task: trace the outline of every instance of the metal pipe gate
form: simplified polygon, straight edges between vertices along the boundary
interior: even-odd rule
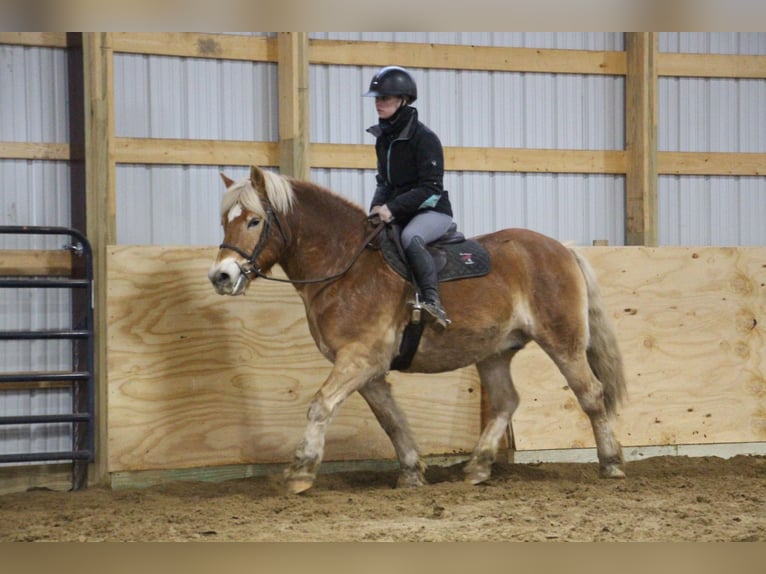
[[[75,229],[61,227],[0,226],[0,234],[69,236],[71,242],[62,247],[73,253],[70,277],[52,276],[0,276],[0,290],[17,288],[72,289],[72,312],[71,328],[50,330],[0,331],[0,341],[19,340],[72,340],[72,358],[70,371],[0,372],[0,401],[4,385],[32,389],[41,388],[52,383],[71,387],[72,399],[72,412],[57,414],[0,416],[0,425],[21,425],[71,423],[72,443],[70,450],[57,452],[33,452],[9,454],[0,454],[0,463],[72,461],[72,490],[86,488],[88,464],[94,461],[94,424],[95,414],[93,275],[93,262],[91,246],[85,236]]]

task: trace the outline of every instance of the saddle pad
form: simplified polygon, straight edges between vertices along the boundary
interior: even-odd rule
[[[427,245],[428,249],[434,259],[440,283],[441,282],[486,275],[490,270],[490,257],[486,249],[474,240],[468,239],[455,243],[441,243],[437,242]],[[394,239],[390,237],[391,229],[387,227],[384,232],[380,234],[380,247],[388,264],[400,275],[407,280],[411,280],[409,269]]]

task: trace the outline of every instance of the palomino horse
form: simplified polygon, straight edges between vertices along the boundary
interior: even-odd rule
[[[386,375],[400,347],[404,326],[408,323],[414,287],[385,263],[379,250],[364,248],[370,241],[366,214],[360,207],[330,191],[309,182],[295,180],[253,167],[249,177],[235,183],[222,174],[226,188],[221,207],[224,241],[208,276],[219,295],[241,295],[254,277],[264,277],[278,263],[303,300],[310,331],[320,352],[334,364],[330,373],[310,403],[304,437],[285,473],[288,488],[297,494],[312,487],[323,453],[327,428],[338,407],[356,390],[362,395],[394,445],[401,468],[397,486],[417,486],[425,483],[425,467],[404,415],[393,398]],[[475,364],[489,401],[490,417],[465,468],[466,480],[475,484],[488,480],[500,441],[520,400],[510,375],[510,360],[530,341],[536,341],[559,368],[591,422],[602,477],[623,478],[621,446],[608,422],[625,392],[621,354],[589,264],[574,251],[552,239],[529,230],[508,229],[473,238],[487,249],[491,257],[491,271],[483,277],[442,283],[442,298],[453,322],[443,331],[428,323],[407,372],[444,372]]]

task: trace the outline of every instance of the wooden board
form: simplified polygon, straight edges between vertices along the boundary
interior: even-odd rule
[[[602,292],[615,323],[626,366],[629,398],[617,419],[616,430],[623,445],[667,445],[765,441],[766,433],[766,248],[693,248],[596,247],[582,249],[599,275]],[[523,398],[513,424],[517,449],[528,450],[594,446],[590,426],[563,378],[538,347],[519,354],[513,368],[514,379]]]
[[[72,255],[70,251],[58,250],[0,250],[0,277],[49,275],[50,276],[69,276],[72,271]]]
[[[302,435],[308,402],[329,371],[330,364],[319,355],[308,333],[301,301],[290,286],[260,281],[245,297],[231,298],[216,295],[205,279],[215,248],[109,247],[108,266],[109,468],[110,472],[283,462],[288,461]],[[615,323],[625,359],[630,397],[616,421],[617,434],[624,445],[663,445],[766,441],[766,349],[763,332],[766,321],[766,248],[686,248],[594,247],[582,249],[599,274],[604,298]],[[470,451],[479,435],[480,395],[474,368],[443,375],[391,375],[392,383],[425,454],[456,454]],[[593,447],[589,424],[564,380],[538,348],[532,345],[514,360],[513,373],[522,401],[513,423],[516,447],[521,450]],[[326,460],[367,460],[393,457],[393,451],[364,402],[355,395],[342,407],[329,430]]]
[[[308,333],[302,302],[291,286],[260,281],[245,296],[234,298],[216,295],[205,276],[217,250],[212,248],[110,247],[108,255],[108,405],[109,471],[200,467],[214,465],[288,462],[302,436],[308,403],[332,367],[319,353]],[[479,393],[473,368],[444,375],[390,376],[424,454],[470,451],[479,431]],[[393,458],[393,449],[363,400],[355,395],[342,406],[329,429],[326,460]]]

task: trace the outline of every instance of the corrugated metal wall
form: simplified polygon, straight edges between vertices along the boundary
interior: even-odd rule
[[[615,150],[624,148],[624,79],[618,77],[413,69],[421,94],[417,104],[423,120],[439,134],[445,146],[479,146]],[[277,141],[277,65],[271,64],[115,54],[115,132],[118,137],[161,137]],[[624,243],[624,180],[622,176],[448,172],[444,181],[451,194],[460,228],[470,236],[510,226],[529,227],[560,239],[586,244],[601,238],[616,246]],[[233,178],[245,176],[247,168],[118,165],[116,174],[117,238],[120,244],[213,245],[220,241],[217,210],[222,187],[217,173],[223,169]],[[662,151],[715,151],[766,152],[766,80],[661,78],[659,88],[659,146]],[[659,184],[659,235],[662,245],[766,245],[766,177],[689,177],[661,176]],[[64,49],[0,46],[0,141],[67,142],[66,57]],[[371,101],[361,97],[376,67],[310,66],[311,140],[320,143],[373,144],[364,129],[376,121]],[[65,162],[0,160],[0,224],[69,225],[69,174]],[[310,38],[567,49],[624,50],[622,33],[363,33],[313,33]],[[65,294],[1,294],[0,329],[54,327],[68,321],[68,300]],[[660,51],[766,55],[766,33],[660,33]],[[374,187],[374,176],[371,170],[313,169],[310,177],[367,207]],[[13,343],[0,349],[4,369],[57,368],[68,361],[68,348],[22,349]],[[0,408],[7,413],[52,412],[69,409],[68,396],[5,393]],[[38,442],[68,440],[56,429],[52,437],[0,427],[0,453],[13,450],[20,445],[38,448]],[[0,237],[0,248],[25,247],[19,241]],[[32,247],[59,247],[38,239]]]
[[[61,143],[68,141],[67,56],[63,49],[8,46],[0,46],[0,141]],[[70,222],[70,189],[68,165],[64,162],[42,161],[0,160],[0,225],[68,226]],[[68,290],[36,289],[0,289],[0,330],[27,330],[63,328],[70,325],[70,295]],[[1,341],[0,346],[0,370],[7,372],[39,370],[70,370],[71,344],[63,341]],[[0,426],[0,454],[12,453],[69,450],[72,444],[69,425]],[[52,414],[71,411],[71,392],[64,390],[14,391],[0,391],[0,415]],[[0,234],[0,249],[59,249],[67,238],[9,236]]]
[[[659,78],[658,150],[664,151],[765,153],[766,149],[766,81],[755,79]],[[766,177],[676,176],[661,175],[658,184],[659,241],[661,245],[766,245],[766,227],[762,223],[766,212]],[[664,33],[659,35],[660,52],[766,55],[766,33],[711,33]]]

